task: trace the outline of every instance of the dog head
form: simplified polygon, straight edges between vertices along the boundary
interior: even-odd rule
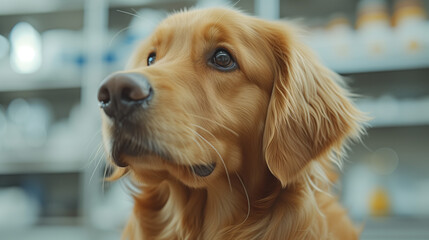
[[[298,31],[290,25],[265,21],[226,9],[206,9],[176,13],[160,23],[155,32],[140,45],[136,50],[127,70],[113,74],[104,80],[100,87],[98,97],[102,110],[104,144],[113,164],[117,166],[119,174],[129,170],[146,183],[158,183],[166,179],[177,180],[191,187],[201,187],[217,183],[216,179],[227,179],[229,174],[241,171],[248,166],[265,166],[284,186],[294,179],[308,164],[330,154],[335,149],[340,149],[346,139],[351,136],[357,136],[360,131],[361,114],[348,99],[348,92],[340,86],[341,78],[321,65],[300,41]],[[252,167],[246,174],[259,171]]]

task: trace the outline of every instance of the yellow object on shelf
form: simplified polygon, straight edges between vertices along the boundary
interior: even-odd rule
[[[393,24],[396,29],[397,38],[399,39],[400,46],[400,50],[404,53],[408,55],[413,54],[417,54],[423,51],[426,51],[425,55],[429,47],[428,36],[426,28],[427,28],[425,7],[423,6],[423,2],[419,0],[396,0],[394,7],[394,12],[392,20]]]
[[[371,192],[369,205],[370,209],[370,214],[374,216],[386,216],[389,214],[390,210],[390,203],[389,196],[386,190],[380,187],[378,187],[372,193]]]
[[[383,0],[361,0],[358,4],[357,15],[356,28],[359,29],[366,27],[369,25],[380,24],[384,24],[389,25],[390,17],[388,12],[387,3]]]
[[[421,0],[397,0],[395,3],[394,7],[394,11],[392,19],[393,26],[396,26],[402,22],[400,21],[406,21],[410,19],[418,19],[422,21],[425,21],[426,17],[426,13],[425,9]]]

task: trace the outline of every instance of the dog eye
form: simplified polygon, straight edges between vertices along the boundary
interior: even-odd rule
[[[236,69],[236,64],[230,53],[225,50],[221,49],[219,50],[217,50],[213,56],[211,62],[214,67],[220,70],[224,71],[228,71]]]
[[[149,66],[155,63],[156,58],[156,54],[157,53],[153,52],[151,53],[150,53],[147,59],[147,66]]]
[[[220,50],[216,52],[214,58],[214,62],[218,65],[222,67],[228,67],[232,62],[231,56],[225,51],[221,50]]]

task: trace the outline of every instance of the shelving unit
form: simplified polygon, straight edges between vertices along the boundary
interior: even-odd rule
[[[87,177],[93,170],[88,167],[86,149],[76,149],[80,154],[66,156],[59,154],[55,154],[55,149],[49,149],[45,147],[31,148],[24,147],[18,151],[7,150],[0,144],[0,189],[20,188],[39,205],[40,215],[32,228],[21,227],[4,229],[4,226],[0,227],[0,234],[2,239],[52,239],[60,236],[65,239],[79,239],[83,236],[88,236],[88,229],[83,225],[86,217],[84,209],[88,198],[84,192],[89,190]],[[82,73],[75,71],[70,74],[70,69],[50,69],[46,67],[36,73],[24,75],[13,73],[6,58],[0,62],[0,103],[4,111],[13,99],[20,98],[30,100],[36,98],[47,102],[52,108],[54,118],[53,123],[65,121],[73,105],[83,104],[81,96],[83,78]],[[48,0],[26,1],[19,0],[2,3],[0,10],[0,34],[7,36],[14,25],[19,21],[26,21],[31,23],[40,33],[51,29],[60,28],[75,30],[83,29],[83,14],[85,10],[84,0],[70,1]],[[63,189],[67,189],[71,193],[65,193]],[[34,190],[28,190],[30,185]],[[90,237],[86,239],[94,239]]]

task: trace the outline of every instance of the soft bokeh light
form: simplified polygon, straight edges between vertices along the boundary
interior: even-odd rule
[[[40,68],[42,63],[41,46],[41,38],[39,33],[29,24],[25,22],[21,22],[16,24],[12,30],[10,35],[11,43],[11,66],[17,73],[21,73],[26,74],[36,72]]]

